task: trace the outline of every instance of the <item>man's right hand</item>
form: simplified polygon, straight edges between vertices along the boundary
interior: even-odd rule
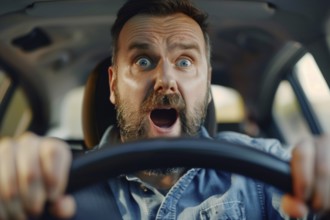
[[[50,202],[50,212],[55,216],[61,218],[68,218],[73,216],[75,211],[75,205],[73,197],[63,194],[68,180],[68,174],[71,162],[71,154],[69,147],[66,143],[56,139],[39,137],[31,133],[26,133],[16,139],[4,138],[0,139],[0,220],[23,219],[27,219],[28,216],[37,216],[42,213],[46,202]]]

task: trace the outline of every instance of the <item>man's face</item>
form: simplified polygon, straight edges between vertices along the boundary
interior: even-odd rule
[[[210,76],[204,37],[199,25],[192,19],[181,13],[165,16],[137,15],[126,22],[119,35],[118,46],[115,65],[109,68],[111,94],[110,99],[112,103],[116,105],[118,122],[120,127],[122,140],[124,141],[156,137],[175,137],[183,135],[193,136],[197,134],[203,121],[209,99],[209,88]]]

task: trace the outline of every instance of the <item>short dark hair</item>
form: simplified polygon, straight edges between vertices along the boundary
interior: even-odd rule
[[[115,64],[116,55],[118,50],[118,41],[119,35],[123,27],[128,20],[136,15],[142,14],[159,16],[163,16],[170,15],[176,13],[182,13],[188,16],[197,22],[201,29],[203,33],[205,41],[207,53],[208,57],[207,58],[210,63],[210,45],[209,38],[207,30],[208,29],[207,18],[207,14],[196,7],[192,4],[190,0],[128,0],[120,9],[117,14],[117,18],[114,23],[111,30],[112,40],[112,63]]]

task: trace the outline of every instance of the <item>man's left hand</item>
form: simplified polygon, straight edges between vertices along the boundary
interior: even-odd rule
[[[311,208],[311,211],[320,213],[330,211],[330,136],[325,135],[314,139],[303,141],[294,148],[292,154],[291,167],[293,183],[293,195],[285,195],[282,200],[282,207],[285,213],[292,217],[303,217]]]

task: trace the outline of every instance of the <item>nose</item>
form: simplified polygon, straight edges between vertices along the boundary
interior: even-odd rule
[[[164,64],[157,68],[156,78],[155,82],[154,89],[156,92],[161,92],[165,94],[176,93],[178,89],[177,84],[175,77],[174,72],[168,64]]]

